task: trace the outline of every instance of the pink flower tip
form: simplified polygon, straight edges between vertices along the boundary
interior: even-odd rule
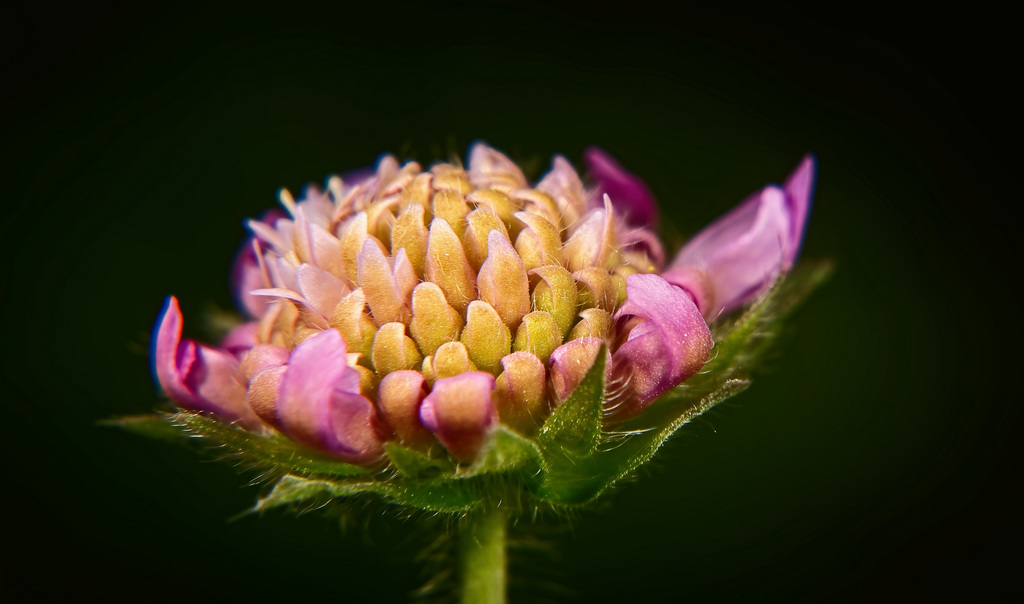
[[[181,338],[183,319],[177,299],[173,296],[168,298],[154,328],[152,356],[154,373],[160,386],[169,397],[182,408],[187,410],[213,413],[229,421],[238,421],[249,427],[258,428],[262,425],[246,404],[246,389],[240,380],[238,360],[229,352],[209,347]]]
[[[609,154],[599,147],[591,146],[584,151],[584,162],[590,175],[594,178],[599,189],[597,198],[601,199],[602,194],[607,194],[613,202],[616,210],[625,216],[628,222],[640,226],[646,226],[654,223],[658,217],[657,204],[654,196],[644,181],[632,173],[628,171]]]
[[[816,167],[815,156],[808,154],[781,186],[771,184],[759,191],[703,229],[685,245],[664,275],[667,280],[684,289],[696,300],[704,317],[709,320],[746,304],[758,296],[782,273],[790,269],[798,256],[811,207]]]

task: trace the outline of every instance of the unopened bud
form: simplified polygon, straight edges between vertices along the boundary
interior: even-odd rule
[[[375,322],[379,325],[396,321],[406,323],[411,319],[411,311],[406,302],[400,287],[384,254],[373,241],[367,238],[358,257],[358,284],[363,291]],[[411,266],[406,266],[407,270],[411,272]],[[415,282],[415,274],[410,276]]]
[[[281,424],[277,414],[277,405],[280,384],[287,367],[283,364],[264,369],[255,375],[249,383],[247,397],[248,406],[261,420],[277,429],[281,429]]]
[[[565,269],[558,265],[545,265],[532,270],[530,274],[538,275],[541,279],[534,287],[533,296],[533,305],[536,310],[548,312],[555,320],[561,329],[563,336],[568,334],[577,313],[578,291],[576,283],[571,274]]]
[[[594,307],[609,310],[614,309],[617,298],[617,293],[614,288],[610,275],[603,269],[596,267],[587,267],[576,272],[571,276],[579,283],[579,302],[581,307],[588,308]]]
[[[470,210],[470,208],[461,194],[452,190],[440,190],[434,196],[432,202],[432,211],[435,218],[439,218],[445,220],[449,225],[455,234],[461,236],[465,229],[466,225],[466,217]]]
[[[506,238],[498,230],[491,230],[488,237],[488,257],[480,268],[477,280],[477,285],[480,299],[490,304],[509,328],[513,329],[517,327],[525,314],[529,312],[531,307],[530,298],[529,281],[522,261]]]
[[[434,379],[441,379],[451,377],[469,371],[475,371],[477,368],[469,358],[467,348],[460,342],[449,342],[440,346],[433,355],[432,368]]]
[[[489,209],[505,224],[511,224],[513,220],[513,215],[519,208],[517,201],[511,198],[505,193],[495,189],[479,189],[473,191],[467,195],[467,200],[475,204],[479,207],[485,207]]]
[[[423,425],[433,432],[453,456],[461,460],[472,460],[487,441],[494,426],[498,420],[491,398],[491,393],[495,387],[495,378],[490,374],[476,371],[464,373],[457,376],[438,380],[433,386],[430,393],[423,401],[420,408],[420,417]]]
[[[488,255],[488,238],[490,233],[496,230],[508,241],[508,235],[505,225],[497,215],[489,208],[483,207],[475,210],[468,215],[466,231],[463,238],[466,256],[473,268],[478,270],[485,261]]]
[[[580,312],[580,320],[573,328],[568,339],[572,340],[580,338],[598,338],[604,340],[610,337],[612,332],[612,315],[603,309],[591,308]]]
[[[558,228],[542,215],[528,212],[517,212],[514,217],[525,225],[516,239],[515,247],[528,271],[543,265],[558,264],[560,257],[561,240]]]
[[[462,316],[448,304],[440,288],[435,283],[425,282],[416,286],[412,298],[412,311],[413,315],[410,325],[410,331],[423,355],[430,357],[443,343],[458,340],[463,326]]]
[[[437,164],[431,168],[433,188],[437,190],[451,190],[463,195],[469,192],[472,188],[469,181],[468,176],[465,171],[449,164]]]
[[[401,214],[410,207],[418,205],[422,207],[428,207],[431,201],[433,192],[431,186],[432,175],[428,173],[423,174],[418,174],[409,185],[401,191],[399,207]]]
[[[512,350],[528,352],[537,357],[546,364],[551,354],[563,341],[561,329],[555,320],[549,313],[542,311],[537,311],[526,314],[516,332]]]
[[[392,255],[396,255],[400,249],[404,249],[408,258],[414,269],[417,276],[422,277],[424,273],[427,243],[427,229],[424,222],[424,205],[412,204],[405,208],[397,219],[391,235],[391,243]]]
[[[520,168],[504,154],[483,143],[477,143],[469,151],[469,174],[471,182],[477,189],[485,189],[492,188],[507,191],[525,186],[526,180]]]
[[[414,369],[420,365],[422,357],[414,341],[405,334],[405,324],[394,322],[380,326],[374,339],[372,349],[372,359],[374,367],[378,375],[382,376],[394,371],[406,369]]]
[[[500,360],[510,352],[511,346],[511,334],[509,329],[492,306],[485,302],[479,301],[474,301],[468,305],[467,322],[460,339],[468,351],[470,360],[481,370],[496,374],[500,371]]]
[[[426,278],[439,286],[449,304],[462,314],[470,302],[476,299],[476,275],[466,258],[461,242],[446,220],[436,217],[432,222],[429,230],[425,274]]]
[[[546,393],[546,370],[543,362],[532,354],[525,352],[515,352],[502,359],[503,372],[497,378],[493,399],[501,421],[523,435],[531,436],[543,422],[549,411]]]
[[[358,212],[342,228],[340,243],[342,264],[346,276],[352,284],[358,282],[358,257],[363,248],[364,241],[369,237],[367,233],[368,223],[366,212]],[[379,244],[375,238],[371,239]]]
[[[355,289],[339,302],[332,314],[330,321],[331,326],[340,332],[349,351],[370,355],[377,326],[365,311],[366,299],[362,289]]]
[[[427,393],[422,375],[416,371],[400,370],[388,374],[380,382],[377,398],[382,417],[386,426],[396,434],[401,443],[407,446],[422,447],[428,446],[434,439],[430,431],[423,426],[419,418],[420,405]]]
[[[583,338],[569,341],[556,349],[551,356],[550,362],[551,380],[556,402],[560,404],[569,397],[590,370],[601,348],[602,341],[596,338]]]

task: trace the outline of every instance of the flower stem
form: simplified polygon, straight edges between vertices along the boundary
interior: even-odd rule
[[[503,604],[506,600],[506,535],[507,515],[504,509],[496,507],[490,507],[485,509],[473,512],[462,519],[459,530],[459,546],[461,597],[462,604]]]

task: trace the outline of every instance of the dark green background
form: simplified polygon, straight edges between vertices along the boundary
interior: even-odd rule
[[[203,311],[231,306],[227,270],[244,233],[240,222],[274,204],[277,187],[299,188],[333,173],[371,164],[382,151],[430,162],[482,138],[541,172],[556,151],[577,162],[585,145],[600,144],[651,183],[672,231],[687,236],[754,190],[784,177],[807,150],[820,157],[819,184],[803,255],[837,261],[836,276],[798,312],[781,349],[751,389],[685,429],[640,477],[563,531],[529,529],[554,547],[518,570],[517,596],[565,601],[841,600],[871,597],[998,596],[1010,585],[1018,540],[1021,469],[1014,445],[1020,403],[1007,393],[1018,376],[1002,365],[1016,336],[1017,305],[1006,290],[1021,274],[1002,267],[1020,241],[1008,238],[1015,198],[1000,189],[1011,162],[996,149],[1006,134],[1005,42],[996,15],[805,12],[774,4],[753,13],[702,10],[668,15],[637,4],[550,9],[513,4],[377,4],[321,6],[298,14],[244,3],[221,9],[117,8],[47,14],[7,8],[2,126],[2,469],[3,592],[242,600],[400,601],[423,582],[411,558],[426,541],[415,523],[370,507],[373,520],[342,535],[336,522],[319,514],[233,518],[260,493],[232,468],[187,451],[96,425],[102,418],[150,411],[158,402],[146,355],[148,333],[166,294],[179,295],[192,337],[201,336]]]

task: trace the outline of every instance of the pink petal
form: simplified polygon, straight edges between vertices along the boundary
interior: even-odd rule
[[[783,186],[787,196],[787,200],[790,211],[791,224],[790,239],[791,244],[785,255],[786,271],[792,264],[798,255],[806,227],[808,215],[811,209],[816,173],[816,158],[811,154],[807,154],[786,181]]]
[[[229,332],[220,343],[220,348],[239,358],[258,343],[257,334],[259,325],[258,322],[253,321],[238,325]]]
[[[168,300],[157,324],[153,354],[154,368],[158,381],[168,396],[182,408],[187,410],[213,413],[229,421],[239,421],[250,428],[257,428],[262,425],[246,405],[245,389],[240,380],[239,361],[229,353],[197,344],[189,340],[180,340],[183,321],[177,300],[172,296]]]
[[[287,433],[298,441],[356,463],[371,463],[381,455],[382,445],[376,411],[371,402],[359,394],[359,373],[347,365],[347,352],[344,341],[336,330],[331,329],[307,338],[292,351],[287,370],[281,383],[277,412]]]
[[[243,308],[249,316],[255,318],[261,316],[266,310],[267,301],[250,295],[252,290],[270,286],[269,279],[265,273],[258,257],[259,243],[255,238],[250,238],[246,245],[237,254],[232,272],[232,288],[239,306]]]
[[[638,411],[665,392],[681,383],[700,369],[709,357],[713,342],[709,329],[693,301],[683,290],[652,274],[634,274],[627,277],[627,299],[615,314],[616,320],[631,315],[647,320],[632,328],[627,340],[613,354],[613,378],[628,380],[631,403],[627,412]]]
[[[784,191],[776,187],[769,186],[708,226],[683,247],[670,269],[693,267],[701,269],[707,274],[714,290],[716,309],[707,309],[711,316],[739,307],[761,292],[783,270],[785,256],[791,244],[790,235],[791,229]]]
[[[590,175],[596,180],[598,187],[598,200],[601,194],[608,194],[617,211],[625,216],[629,223],[644,226],[652,224],[657,220],[657,204],[653,195],[643,180],[626,170],[610,155],[599,147],[593,146],[584,151],[584,162]]]

